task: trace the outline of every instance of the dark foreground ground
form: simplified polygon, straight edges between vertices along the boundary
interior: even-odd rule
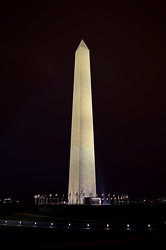
[[[71,229],[69,230],[65,229],[55,230],[57,229],[25,228],[15,228],[6,228],[0,231],[0,239],[1,237],[0,249],[4,250],[7,249],[33,249],[31,250],[40,249],[79,249],[89,249],[89,247],[93,249],[97,247],[114,247],[114,249],[121,247],[124,249],[138,249],[145,248],[149,249],[153,247],[153,250],[155,246],[156,250],[162,248],[165,244],[166,232],[162,230],[141,231],[127,230],[108,231],[94,230],[83,230],[81,229],[77,230]]]
[[[57,205],[59,206],[37,207],[12,207],[0,208],[0,219],[18,219],[40,221],[52,221],[60,223],[80,225],[88,223],[91,225],[100,225],[104,223],[109,223],[110,228],[96,227],[87,228],[78,226],[77,228],[73,227],[49,228],[27,227],[11,226],[0,226],[0,249],[4,250],[7,249],[24,249],[22,250],[31,249],[31,250],[40,249],[47,250],[52,249],[94,249],[97,247],[113,247],[118,250],[120,246],[124,249],[156,248],[159,249],[165,245],[166,235],[166,227],[165,223],[166,219],[166,205],[150,206],[128,206],[122,207],[96,206],[79,206]],[[129,228],[125,227],[128,223],[133,226]],[[149,229],[147,226],[148,224],[152,225]]]

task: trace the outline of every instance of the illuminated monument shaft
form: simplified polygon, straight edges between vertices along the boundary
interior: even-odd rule
[[[69,179],[68,196],[68,204],[84,204],[84,197],[91,196],[96,197],[96,182],[95,167],[94,144],[93,119],[92,103],[91,84],[90,59],[89,50],[83,40],[82,40],[75,53],[74,83],[73,97],[72,118],[71,138],[70,157]]]

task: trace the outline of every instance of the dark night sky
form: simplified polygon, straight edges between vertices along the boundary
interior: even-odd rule
[[[166,104],[165,69],[166,47],[165,24],[166,20],[165,7],[161,1],[108,1],[76,1],[36,1],[6,2],[1,6],[0,25],[0,63],[1,102],[0,143],[0,198],[8,196],[25,201],[33,201],[33,195],[37,193],[52,193],[67,194],[69,165],[71,118],[74,65],[75,52],[82,38],[90,49],[94,125],[97,190],[98,194],[104,193],[128,193],[131,198],[145,198],[166,195]]]

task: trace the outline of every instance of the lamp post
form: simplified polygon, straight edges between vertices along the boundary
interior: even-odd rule
[[[102,197],[101,202],[103,206],[104,203],[104,193],[102,193],[101,196]]]
[[[110,206],[110,193],[108,193],[108,203]]]

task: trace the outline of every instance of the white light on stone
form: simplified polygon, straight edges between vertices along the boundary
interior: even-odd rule
[[[94,142],[93,119],[92,101],[91,84],[90,57],[89,49],[86,45],[82,39],[75,53],[74,83],[73,95],[72,118],[71,138],[70,153],[69,183],[68,190],[68,204],[83,204],[86,196],[96,196],[96,184],[95,163]]]

